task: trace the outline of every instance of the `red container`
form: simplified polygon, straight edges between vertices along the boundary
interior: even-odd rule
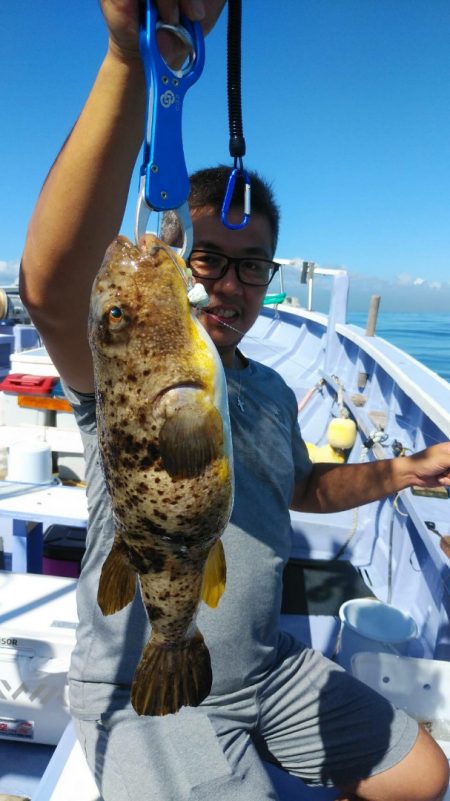
[[[57,378],[53,376],[40,376],[17,373],[9,373],[0,383],[0,391],[16,394],[48,395],[51,393],[53,386],[56,382]]]

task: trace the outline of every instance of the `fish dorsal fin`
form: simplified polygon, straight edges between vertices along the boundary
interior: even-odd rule
[[[211,404],[202,406],[194,401],[182,406],[166,420],[161,428],[159,438],[159,446],[163,467],[174,478],[189,478],[197,476],[203,472],[207,465],[220,456],[223,442],[223,429],[221,416],[216,407]]]
[[[225,589],[226,581],[226,566],[225,555],[222,543],[219,538],[209,552],[205,565],[203,576],[203,581],[201,595],[203,601],[212,608],[216,608]]]

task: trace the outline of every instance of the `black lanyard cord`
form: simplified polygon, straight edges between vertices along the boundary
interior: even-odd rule
[[[245,155],[246,147],[243,131],[241,97],[241,17],[242,13],[241,0],[228,0],[227,58],[227,81],[229,130],[230,134],[229,149],[230,155],[234,158],[241,158]]]
[[[221,212],[221,218],[224,225],[230,229],[239,229],[248,224],[250,216],[250,177],[243,165],[243,157],[246,151],[246,146],[243,131],[241,100],[241,21],[242,13],[241,0],[228,0],[227,58],[227,84],[229,128],[230,137],[229,142],[229,151],[234,160],[234,166],[230,174]],[[244,204],[242,220],[238,223],[231,223],[228,216],[233,203],[233,196],[237,179],[244,180]]]

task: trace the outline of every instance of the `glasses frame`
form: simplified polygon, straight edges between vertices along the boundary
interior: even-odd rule
[[[246,261],[253,258],[251,256],[239,257],[232,257],[222,253],[210,250],[198,249],[194,248],[192,251],[188,260],[188,265],[191,270],[193,276],[201,280],[210,280],[214,281],[221,280],[226,274],[232,265],[234,266],[238,280],[244,285],[254,287],[265,287],[269,286],[281,266],[280,264],[268,259],[258,257],[254,257],[255,261],[264,262],[271,265],[273,269],[273,273],[267,283],[254,283],[248,282],[242,279],[240,273],[240,266],[241,262]],[[217,276],[212,277],[197,274],[191,264],[191,259],[194,253],[204,254],[221,257],[227,261]]]

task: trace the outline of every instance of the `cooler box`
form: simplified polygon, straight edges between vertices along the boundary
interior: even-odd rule
[[[42,375],[40,376],[23,372],[12,372],[3,378],[0,384],[0,391],[4,393],[1,401],[2,423],[8,426],[15,426],[24,424],[33,425],[53,425],[55,413],[46,409],[29,408],[19,405],[19,396],[41,396],[46,397],[50,396],[56,377]]]
[[[44,346],[39,346],[11,354],[11,372],[24,373],[37,376],[50,376],[59,377],[58,372],[52,362]]]
[[[59,740],[69,720],[67,674],[74,645],[77,620],[75,594],[77,580],[58,577],[0,571],[0,738],[55,745]]]
[[[43,545],[43,573],[49,575],[77,578],[80,574],[81,562],[85,549],[86,529],[84,528],[55,524],[48,527],[44,534]]]

